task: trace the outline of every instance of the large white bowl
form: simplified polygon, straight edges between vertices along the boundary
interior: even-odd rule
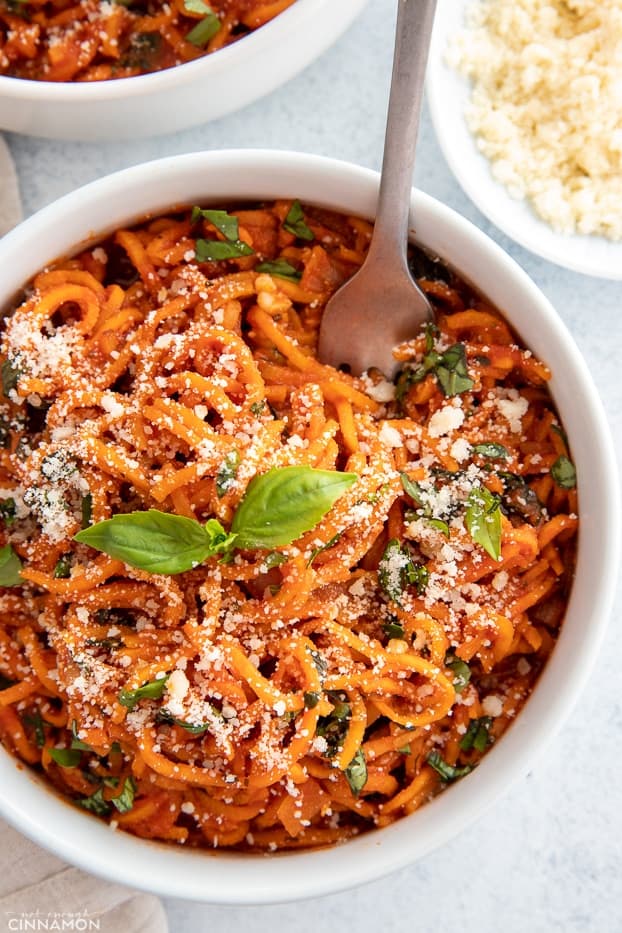
[[[537,215],[527,201],[513,198],[502,184],[494,178],[489,160],[481,153],[465,119],[465,109],[470,97],[470,81],[451,68],[445,61],[446,51],[450,39],[464,29],[464,13],[472,0],[439,0],[427,72],[427,99],[437,139],[447,163],[463,189],[479,209],[501,230],[524,247],[554,263],[584,274],[612,279],[622,279],[622,242],[615,242],[599,236],[558,233]]]
[[[367,0],[299,0],[264,26],[223,49],[188,63],[162,71],[129,78],[97,82],[42,82],[0,76],[0,128],[34,136],[91,141],[113,138],[134,138],[174,132],[218,118],[255,101],[291,78],[306,67],[341,35],[362,9]]]
[[[553,368],[552,392],[568,433],[579,480],[581,523],[576,579],[559,642],[528,703],[509,731],[471,774],[412,815],[384,829],[365,834],[337,848],[267,857],[191,850],[151,843],[117,832],[59,799],[35,776],[0,749],[0,811],[19,830],[71,862],[99,875],[162,894],[223,904],[267,903],[313,897],[377,878],[421,857],[459,832],[528,769],[571,710],[589,674],[605,628],[619,564],[619,503],[614,455],[601,405],[582,357],[551,305],[516,263],[470,223],[424,193],[412,191],[412,216],[417,240],[442,257],[502,309],[527,345]],[[26,281],[49,261],[146,214],[185,204],[291,197],[368,217],[374,216],[378,187],[378,174],[346,163],[301,154],[249,150],[201,153],[149,163],[100,179],[46,207],[0,241],[0,266],[4,272],[0,308],[6,307]]]

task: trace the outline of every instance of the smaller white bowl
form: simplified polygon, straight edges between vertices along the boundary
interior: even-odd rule
[[[445,61],[448,40],[463,28],[465,10],[471,0],[439,0],[429,59],[426,90],[432,120],[440,147],[449,166],[462,188],[480,210],[501,230],[521,245],[548,260],[566,268],[589,275],[612,279],[622,279],[622,243],[595,236],[559,234],[539,218],[527,202],[513,199],[503,185],[494,179],[488,159],[479,151],[475,138],[467,126],[464,113],[470,94],[469,80],[456,72]]]
[[[161,71],[135,77],[96,82],[43,82],[0,76],[0,129],[41,137],[93,141],[114,138],[135,138],[171,133],[218,118],[239,109],[269,93],[304,69],[342,34],[366,4],[367,0],[299,0],[264,26],[221,50],[188,63]]]

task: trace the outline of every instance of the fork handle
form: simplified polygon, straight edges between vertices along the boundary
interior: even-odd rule
[[[416,146],[423,96],[425,73],[436,4],[436,0],[398,0],[398,8],[395,47],[381,178],[374,233],[370,246],[370,254],[375,254],[375,258],[394,266],[397,258],[402,268],[406,267],[410,200]]]

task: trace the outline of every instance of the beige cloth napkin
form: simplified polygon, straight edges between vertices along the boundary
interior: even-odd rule
[[[0,872],[0,931],[80,929],[97,930],[101,933],[167,933],[168,926],[163,906],[157,897],[136,892],[122,886],[104,881],[67,865],[61,860],[45,851],[0,820],[0,850],[3,854]],[[15,168],[6,144],[0,136],[0,237],[20,221],[22,213]]]
[[[21,220],[22,211],[16,174],[13,162],[5,142],[0,137],[0,237],[7,232]]]

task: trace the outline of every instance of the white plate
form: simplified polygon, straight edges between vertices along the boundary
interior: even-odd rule
[[[506,234],[523,246],[546,259],[572,270],[603,278],[622,279],[622,245],[601,237],[557,233],[537,217],[527,202],[513,199],[502,185],[493,178],[489,162],[479,151],[475,141],[466,124],[464,111],[470,92],[469,81],[451,69],[445,62],[445,52],[449,38],[462,30],[464,13],[470,0],[439,0],[428,68],[427,93],[432,120],[441,149],[454,175],[466,193],[481,211]]]

